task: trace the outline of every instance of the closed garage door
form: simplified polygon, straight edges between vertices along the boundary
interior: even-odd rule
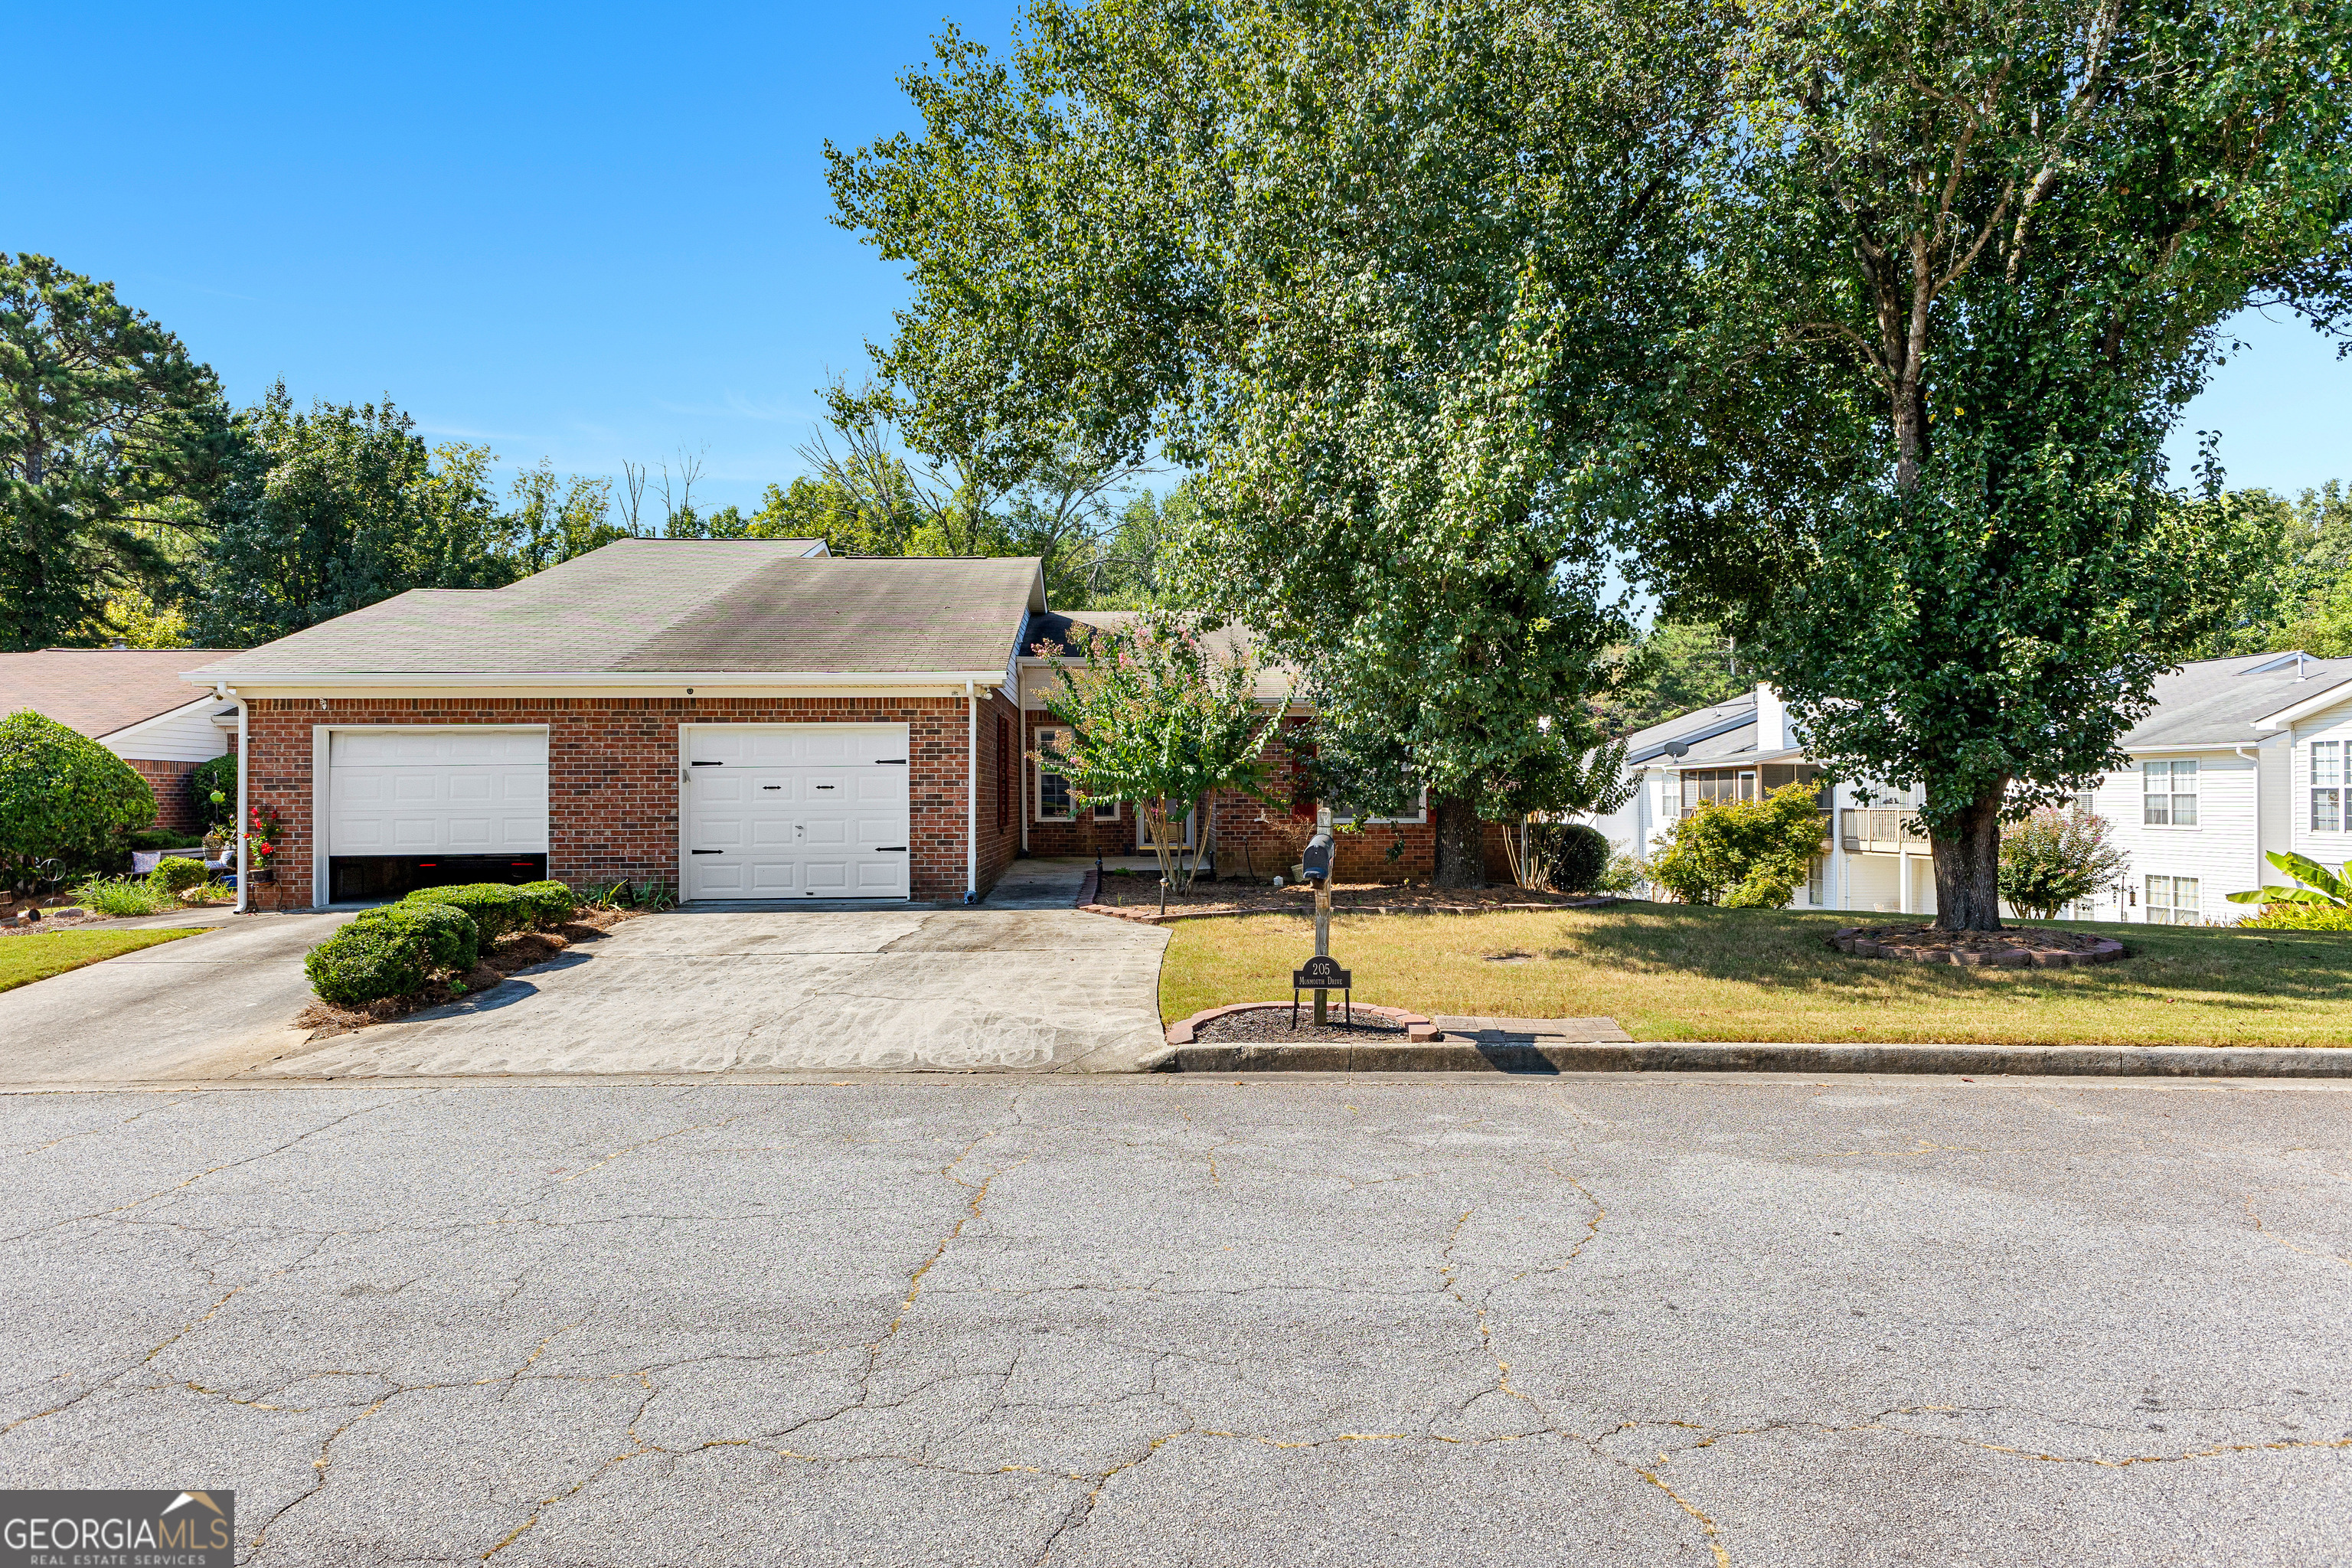
[[[439,855],[544,854],[548,848],[548,746],[546,731],[480,729],[333,731],[331,735],[329,853],[334,857],[408,857]]]
[[[690,900],[779,900],[808,897],[901,899],[910,896],[908,731],[906,725],[817,724],[783,726],[726,725],[682,727],[687,849],[684,896]]]

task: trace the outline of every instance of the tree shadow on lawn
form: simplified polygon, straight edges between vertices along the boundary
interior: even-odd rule
[[[1900,999],[2062,998],[2172,994],[2213,1006],[2259,1009],[2265,999],[2352,1003],[2352,934],[2290,931],[2244,931],[2215,927],[2165,927],[2069,921],[2015,921],[2014,925],[2095,932],[2122,940],[2128,953],[2115,963],[2053,970],[1982,968],[1852,957],[1827,946],[1828,936],[1843,926],[1924,923],[1924,918],[1842,911],[1801,912],[1622,904],[1575,918],[1567,942],[1543,956],[1601,964],[1637,973],[1680,974],[1795,991]]]

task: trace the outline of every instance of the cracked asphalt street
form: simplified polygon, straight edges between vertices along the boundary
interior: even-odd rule
[[[0,1300],[0,1486],[234,1488],[243,1562],[275,1564],[1349,1564],[2294,1563],[2352,1559],[2352,1099],[2326,1084],[1439,1076],[348,1087],[7,1095]]]

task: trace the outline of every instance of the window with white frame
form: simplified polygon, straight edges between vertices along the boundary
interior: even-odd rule
[[[2344,806],[2343,742],[2312,742],[2310,748],[2310,828],[2315,831],[2342,831],[2344,825]]]
[[[2195,760],[2150,761],[2144,763],[2144,824],[2157,826],[2198,826],[2198,763]]]
[[[1042,760],[1037,764],[1036,819],[1043,821],[1071,821],[1074,816],[1074,795],[1066,777],[1049,771]],[[1072,733],[1067,728],[1046,726],[1033,731],[1033,743],[1037,751],[1067,749]],[[1117,821],[1120,815],[1118,802],[1096,802],[1090,811],[1095,821]]]
[[[1354,826],[1391,823],[1418,823],[1425,821],[1427,816],[1427,793],[1424,787],[1415,795],[1413,809],[1396,816],[1360,816],[1356,806],[1339,801],[1330,802],[1331,816],[1335,823]]]
[[[2145,879],[2145,919],[2147,923],[2200,924],[2201,920],[2200,906],[2200,883],[2197,878],[2148,875]]]
[[[1822,858],[1815,858],[1809,864],[1807,881],[1807,902],[1812,906],[1818,907],[1825,904],[1824,871],[1825,860]]]

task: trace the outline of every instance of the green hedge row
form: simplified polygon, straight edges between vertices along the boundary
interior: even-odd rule
[[[415,992],[439,973],[462,973],[475,966],[483,947],[515,931],[552,927],[571,918],[579,906],[577,897],[565,883],[550,880],[522,885],[480,884],[419,889],[399,902],[368,910],[307,955],[304,966],[317,994],[330,1003],[347,1006]]]

